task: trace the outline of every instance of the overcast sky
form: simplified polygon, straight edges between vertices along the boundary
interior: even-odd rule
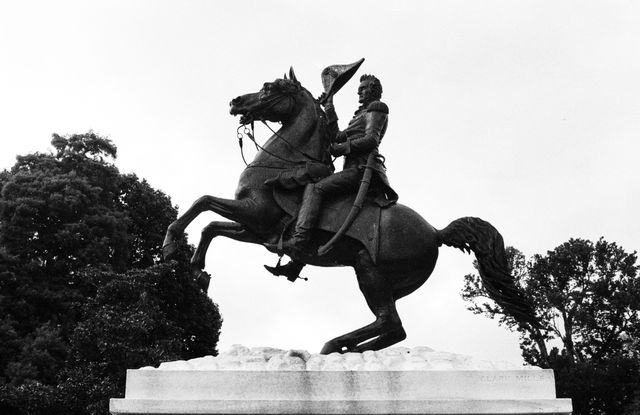
[[[321,92],[320,73],[325,66],[367,58],[357,74],[374,73],[381,79],[390,113],[389,127],[380,151],[387,157],[388,174],[401,199],[439,230],[461,216],[478,216],[494,224],[506,241],[528,255],[542,254],[573,237],[597,240],[601,235],[631,251],[640,248],[640,204],[638,155],[640,132],[640,3],[629,1],[395,1],[363,1],[243,1],[225,2],[203,1],[4,1],[0,3],[0,169],[12,166],[17,154],[49,150],[51,134],[83,133],[90,129],[113,140],[120,150],[116,165],[124,172],[134,172],[169,195],[182,213],[202,194],[232,197],[243,166],[234,136],[238,120],[228,114],[228,103],[234,96],[257,91],[263,83],[282,76],[292,64],[300,81],[316,96]],[[267,274],[261,264],[275,264],[277,257],[262,248],[220,238],[211,244],[206,269],[213,277],[208,294],[220,307],[224,320],[219,350],[235,343],[319,351],[325,341],[373,321],[350,268],[306,268],[309,282],[290,283]],[[490,320],[467,311],[459,295],[465,274],[473,271],[471,257],[444,246],[434,273],[421,289],[397,303],[408,337],[401,345],[411,347],[419,345],[496,360],[521,361],[517,338]],[[356,78],[342,89],[334,101],[343,129],[357,106]],[[208,212],[187,229],[196,244],[203,225],[221,217]],[[257,130],[257,138],[264,141],[270,133],[264,128]]]

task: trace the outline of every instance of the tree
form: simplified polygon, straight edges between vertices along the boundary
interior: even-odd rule
[[[53,135],[54,153],[36,153],[18,157],[11,171],[0,172],[0,413],[107,413],[106,398],[123,393],[125,368],[157,364],[161,361],[215,353],[221,321],[217,308],[189,277],[188,262],[192,249],[183,238],[177,261],[161,265],[161,247],[164,231],[178,214],[167,196],[133,174],[121,174],[113,163],[117,154],[116,146],[109,140],[90,132],[68,136]]]
[[[640,282],[636,252],[628,253],[615,243],[610,243],[601,238],[597,243],[581,239],[571,239],[543,256],[536,255],[528,261],[521,252],[513,248],[507,250],[511,270],[517,286],[523,291],[542,323],[540,328],[519,324],[488,298],[480,283],[479,276],[472,274],[466,276],[462,297],[471,303],[469,309],[475,313],[498,319],[499,324],[519,333],[523,357],[527,363],[556,370],[558,395],[574,397],[574,413],[619,413],[624,404],[631,399],[633,388],[638,386],[633,380],[639,373],[637,340],[640,336]]]

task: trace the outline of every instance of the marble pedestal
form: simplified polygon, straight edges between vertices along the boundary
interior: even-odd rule
[[[239,346],[215,358],[211,356],[191,360],[164,363],[158,368],[145,368],[127,371],[125,398],[111,400],[110,409],[113,415],[154,414],[524,414],[571,414],[570,399],[556,399],[554,376],[551,370],[504,365],[483,361],[477,361],[465,356],[433,351],[427,348],[408,349],[404,348],[388,349],[383,351],[323,356],[302,351],[261,348],[250,349]]]
[[[112,399],[110,407],[112,414],[371,414],[571,414],[571,402],[567,399],[556,399],[553,374],[551,370],[467,371],[159,371],[129,370],[125,399]]]

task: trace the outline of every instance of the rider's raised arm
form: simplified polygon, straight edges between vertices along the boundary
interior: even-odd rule
[[[329,133],[331,137],[331,142],[337,142],[336,138],[340,132],[338,124],[338,117],[334,106],[331,98],[324,103],[324,111],[326,115],[327,128]]]

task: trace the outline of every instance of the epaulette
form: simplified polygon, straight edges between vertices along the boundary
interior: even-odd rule
[[[367,107],[367,112],[381,112],[385,114],[389,114],[389,109],[387,105],[380,101],[372,101]]]

